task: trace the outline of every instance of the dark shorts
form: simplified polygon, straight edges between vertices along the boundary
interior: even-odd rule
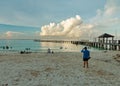
[[[88,61],[90,59],[88,58],[83,58],[83,61]]]

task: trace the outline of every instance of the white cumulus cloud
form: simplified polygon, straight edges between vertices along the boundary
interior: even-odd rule
[[[82,18],[78,15],[74,16],[76,17],[72,17],[68,19],[64,20],[61,22],[57,24],[55,23],[50,23],[49,25],[45,25],[41,27],[41,30],[40,35],[43,36],[55,36],[70,37],[78,37],[89,34],[88,30],[89,32],[93,26],[94,25],[88,24],[83,23],[83,22]]]

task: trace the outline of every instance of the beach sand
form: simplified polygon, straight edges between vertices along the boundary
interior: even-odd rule
[[[89,68],[83,68],[82,53],[78,52],[56,52],[53,54],[48,54],[44,52],[38,53],[23,54],[15,53],[0,53],[0,86],[120,86],[120,56],[119,58],[120,51],[100,51],[98,52],[91,52],[91,58],[89,61]]]

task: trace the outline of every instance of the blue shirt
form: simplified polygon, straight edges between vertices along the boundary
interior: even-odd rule
[[[83,54],[83,58],[89,58],[90,54],[91,53],[87,50],[81,50],[81,51]]]

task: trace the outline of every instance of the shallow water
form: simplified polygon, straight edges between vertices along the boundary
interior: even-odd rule
[[[32,52],[47,52],[48,47],[49,48],[53,51],[58,52],[80,52],[80,50],[85,46],[81,45],[77,45],[69,43],[62,43],[48,42],[37,42],[33,40],[0,40],[0,51],[2,52],[6,51],[5,52],[7,51],[12,52],[18,52],[22,51],[26,50],[24,51],[28,50]],[[92,48],[87,48],[90,49],[92,51],[99,51],[99,50]]]

